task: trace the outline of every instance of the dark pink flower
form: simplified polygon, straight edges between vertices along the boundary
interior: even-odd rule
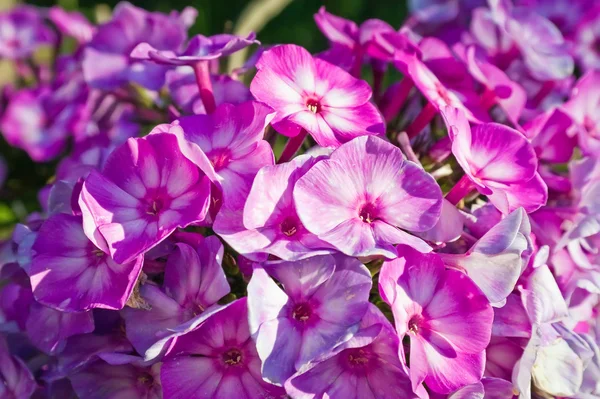
[[[295,136],[300,133],[300,129],[304,129],[322,146],[336,146],[362,135],[376,135],[384,133],[385,129],[382,118],[374,105],[369,102],[372,92],[367,83],[355,78],[340,68],[325,61],[313,57],[304,48],[294,45],[280,45],[264,52],[257,64],[258,71],[251,84],[251,92],[257,99],[272,107],[277,113],[273,122],[276,130],[287,136]]]
[[[423,382],[435,392],[448,393],[469,384],[479,381],[483,374],[485,363],[485,349],[490,341],[493,317],[493,311],[486,297],[466,275],[455,270],[446,270],[440,257],[436,254],[422,254],[405,246],[402,252],[404,256],[393,261],[384,263],[380,273],[379,284],[381,297],[392,307],[397,331],[401,339],[407,336],[410,338],[410,375],[414,390]]]

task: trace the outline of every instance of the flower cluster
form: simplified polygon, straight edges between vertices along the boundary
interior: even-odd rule
[[[193,8],[167,14],[146,11],[125,2],[118,4],[109,20],[96,26],[79,13],[22,6],[0,13],[0,57],[14,64],[18,78],[0,94],[0,131],[7,143],[41,164],[53,161],[54,177],[38,192],[41,211],[26,215],[0,247],[0,397],[7,398],[325,399],[461,399],[600,398],[600,10],[593,0],[410,1],[411,15],[401,28],[373,19],[359,25],[320,9],[313,18],[331,46],[317,55],[295,44],[261,45],[255,33],[187,37],[197,15]],[[242,67],[224,74],[221,60],[240,50],[255,52]],[[12,172],[0,157],[0,185]],[[35,56],[44,47],[50,59]]]

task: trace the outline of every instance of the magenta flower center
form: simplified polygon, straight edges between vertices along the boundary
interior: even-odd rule
[[[376,210],[375,206],[371,203],[367,203],[360,208],[359,212],[359,216],[360,220],[366,223],[371,223],[377,219]]]
[[[151,387],[154,385],[154,378],[151,374],[144,372],[145,373],[141,373],[138,377],[137,380],[142,386]]]
[[[216,151],[208,157],[213,167],[216,171],[220,170],[224,168],[229,164],[230,160],[230,155],[229,151],[228,151],[224,149]]]
[[[233,348],[223,353],[222,356],[223,362],[228,366],[234,366],[238,365],[242,362],[243,358],[241,351],[237,349]]]
[[[146,213],[149,215],[155,216],[159,214],[164,207],[164,203],[160,198],[157,198],[150,200],[147,205]]]
[[[286,217],[280,225],[281,232],[288,237],[290,237],[296,234],[298,230],[297,221],[296,219],[291,217]]]
[[[92,253],[94,256],[99,258],[104,256],[106,254],[103,251],[97,248],[96,248],[92,250]]]
[[[352,349],[348,350],[347,361],[348,365],[353,368],[357,368],[358,367],[363,368],[367,366],[370,360],[370,353],[361,348],[356,349]]]
[[[315,114],[320,112],[321,110],[321,106],[318,100],[314,99],[311,98],[306,101],[306,106],[309,111]]]
[[[409,320],[408,325],[408,332],[414,334],[414,335],[418,334],[422,326],[424,319],[421,315],[415,315]]]
[[[310,318],[312,314],[312,310],[308,304],[302,303],[298,304],[293,308],[292,313],[292,318],[296,320],[301,322],[305,322]]]

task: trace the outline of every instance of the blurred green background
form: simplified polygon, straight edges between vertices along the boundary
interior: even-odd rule
[[[293,43],[301,45],[313,52],[320,52],[328,47],[327,42],[314,23],[313,15],[324,5],[329,12],[360,23],[368,18],[379,18],[398,28],[407,14],[406,0],[330,0],[326,1],[312,0],[199,0],[192,1],[178,0],[149,0],[130,3],[148,10],[167,12],[191,6],[199,10],[195,25],[190,30],[190,35],[199,33],[209,35],[226,32],[245,34],[252,30],[256,31],[259,39],[263,44]],[[0,136],[0,153],[7,160],[9,171],[4,187],[0,188],[0,240],[9,236],[16,222],[21,221],[31,212],[41,209],[37,197],[38,191],[52,179],[58,161],[42,164],[32,162],[25,152],[11,147]],[[68,10],[79,10],[95,23],[101,22],[109,18],[111,10],[119,1],[103,1],[69,0],[47,1],[39,0],[26,3],[44,7],[59,5]],[[0,86],[12,80],[14,70],[4,61],[0,61]],[[19,1],[13,0],[0,0],[0,10],[14,6]],[[243,59],[231,60],[235,65],[241,65]]]

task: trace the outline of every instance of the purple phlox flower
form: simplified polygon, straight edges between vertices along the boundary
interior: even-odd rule
[[[510,1],[490,1],[490,9],[482,8],[475,10],[471,28],[471,33],[478,44],[484,47],[495,60],[495,64],[501,67],[506,67],[515,60],[521,57],[529,73],[536,79],[540,81],[547,81],[564,79],[573,73],[574,62],[567,45],[561,33],[552,22],[530,9],[523,7],[513,7]]]
[[[23,89],[16,92],[12,95],[0,121],[0,128],[5,138],[10,145],[25,150],[34,161],[43,162],[53,159],[63,150],[69,133],[75,130],[82,108],[85,104],[84,98],[72,91],[66,97],[61,97],[62,91],[56,91],[56,87],[41,86],[34,89]],[[68,90],[67,85],[61,88]]]
[[[471,247],[466,254],[440,254],[443,261],[448,266],[465,272],[486,296],[491,303],[502,303],[514,289],[519,277],[527,265],[533,250],[533,244],[530,237],[531,229],[528,216],[523,208],[518,208],[493,227]]]
[[[274,116],[271,109],[257,102],[251,101],[239,105],[225,104],[220,105],[213,114],[184,117],[172,124],[174,131],[178,138],[182,153],[195,163],[213,182],[210,217],[214,221],[213,230],[229,243],[237,241],[237,235],[247,232],[243,225],[243,208],[253,180],[259,169],[265,166],[274,164],[273,152],[268,142],[263,139],[264,130]]]
[[[593,0],[580,0],[576,1],[564,0],[516,0],[515,4],[529,8],[551,21],[566,37],[571,38],[575,30],[585,16],[588,15],[593,5]]]
[[[456,18],[459,14],[459,1],[455,0],[410,0],[408,3],[410,15],[418,21],[425,24],[434,24],[447,23]]]
[[[319,159],[306,155],[301,155],[286,163],[282,164],[265,166],[257,173],[245,203],[243,215],[244,227],[249,231],[244,235],[236,235],[235,240],[230,240],[230,245],[238,252],[245,254],[264,253],[273,255],[283,260],[291,261],[320,254],[328,253],[332,251],[331,247],[306,229],[298,217],[292,194],[295,184]]]
[[[51,30],[44,24],[42,12],[33,6],[22,5],[10,10],[0,12],[0,57],[11,59],[19,59],[29,57],[42,45],[52,42],[54,36]]]
[[[357,399],[362,398],[384,399],[394,397],[410,399],[420,397],[413,393],[410,381],[405,370],[405,366],[398,357],[399,340],[389,322],[377,307],[369,303],[365,314],[360,323],[360,330],[349,340],[340,345],[297,373],[285,383],[286,390],[292,397],[300,399],[333,398]]]
[[[363,22],[359,27],[352,21],[331,14],[326,11],[323,5],[314,16],[317,26],[330,42],[332,53],[331,55],[335,54],[342,59],[346,59],[351,62],[348,68],[343,68],[350,71],[355,76],[360,76],[361,67],[367,54],[367,48],[377,35],[384,33],[392,33],[396,30],[387,23],[378,19],[370,19]],[[384,72],[386,64],[377,61],[372,59],[374,68],[379,72]],[[334,65],[340,65],[336,61]]]
[[[133,353],[133,348],[122,332],[104,331],[99,331],[101,327],[97,317],[96,324],[96,331],[91,334],[80,334],[68,338],[64,350],[56,355],[56,362],[44,375],[44,379],[52,381],[67,377],[76,373],[101,358],[120,354],[125,355]]]
[[[330,158],[317,163],[303,176],[296,183],[293,194],[296,208],[300,220],[307,230],[349,256],[382,256],[394,259],[397,255],[394,244],[404,243],[426,252],[431,249],[427,243],[399,229],[421,232],[431,229],[438,221],[442,205],[441,191],[434,179],[416,164],[405,160],[400,149],[381,139],[369,136],[363,136],[343,145],[333,152]]]
[[[380,273],[379,286],[382,299],[392,306],[397,332],[401,339],[408,335],[410,339],[410,374],[413,390],[424,381],[431,390],[440,393],[449,393],[468,384],[472,384],[480,380],[483,374],[485,363],[485,350],[490,340],[493,317],[493,311],[486,297],[472,281],[464,274],[455,270],[446,270],[440,257],[436,254],[422,254],[408,247],[402,247],[403,257],[384,263]]]
[[[521,85],[509,78],[506,73],[489,61],[482,53],[481,49],[474,45],[467,47],[465,56],[468,69],[471,76],[481,84],[484,88],[482,95],[482,104],[484,108],[497,104],[502,108],[508,118],[513,124],[517,124],[526,103],[527,98],[527,94]]]
[[[158,245],[154,247],[144,254],[144,272],[150,275],[158,275],[164,272],[169,255],[176,250],[178,243],[186,244],[194,248],[200,247],[204,241],[204,236],[199,233],[188,232],[180,230],[176,230],[165,240]]]
[[[303,128],[322,146],[338,146],[358,136],[383,134],[385,130],[382,118],[377,109],[369,100],[372,94],[370,86],[364,81],[355,78],[340,68],[320,59],[312,57],[310,53],[303,48],[295,45],[281,45],[264,52],[257,64],[258,71],[251,84],[250,90],[257,100],[265,103],[275,110],[274,128],[280,133],[290,137],[298,135]]]
[[[579,144],[584,154],[598,156],[600,153],[600,117],[597,111],[600,104],[600,71],[589,71],[581,77],[573,89],[570,100],[564,104],[565,111],[572,117],[575,122],[575,131],[578,137]]]
[[[91,24],[85,16],[76,11],[66,11],[59,6],[55,6],[49,9],[48,15],[49,19],[53,22],[61,33],[74,38],[81,44],[89,42],[92,38],[96,30],[95,26]]]
[[[186,39],[188,26],[176,14],[168,15],[156,12],[152,13],[136,7],[127,2],[121,2],[115,7],[112,19],[106,23],[99,26],[93,37],[84,49],[82,65],[85,79],[92,87],[108,90],[115,89],[129,82],[136,83],[152,90],[158,90],[163,86],[165,73],[168,68],[154,63],[132,59],[129,55],[138,44],[145,42],[159,50],[169,50],[178,49]]]
[[[498,378],[483,378],[481,381],[471,385],[466,386],[448,396],[448,399],[471,399],[475,398],[490,399],[511,399],[514,395],[512,383],[506,380]]]
[[[34,295],[39,302],[62,311],[75,312],[94,308],[121,309],[132,291],[142,266],[143,257],[138,256],[122,264],[116,263],[105,251],[107,247],[106,242],[102,242],[99,247],[89,240],[82,227],[81,217],[64,214],[54,214],[41,227],[32,248],[34,254],[31,263],[30,274]],[[104,240],[100,235],[97,240]],[[56,237],[62,237],[57,242]]]
[[[51,355],[60,352],[66,347],[68,338],[75,335],[89,333],[94,330],[94,323],[91,311],[67,313],[42,305],[36,301],[32,301],[26,324],[26,332],[33,345],[44,352]]]
[[[179,66],[184,65],[193,65],[199,62],[206,61],[215,60],[222,57],[227,56],[251,45],[261,43],[255,39],[256,34],[252,32],[245,37],[229,34],[220,34],[208,37],[201,35],[197,35],[190,39],[185,49],[178,54],[170,49],[163,51],[155,48],[152,44],[145,42],[140,43],[132,50],[130,55],[133,59],[144,60],[152,60],[157,63],[167,65]]]
[[[15,333],[25,331],[31,305],[33,298],[30,285],[27,281],[27,277],[21,269],[19,272],[20,276],[11,275],[11,281],[4,286],[0,291],[0,332],[7,333]]]
[[[0,335],[0,375],[2,382],[0,385],[0,396],[7,398],[28,398],[33,394],[37,387],[36,381],[28,368],[23,361],[9,352],[9,348],[4,337]]]
[[[181,243],[176,244],[175,248],[169,256],[166,264],[163,284],[161,288],[151,283],[144,284],[140,289],[140,295],[147,304],[148,308],[137,309],[128,307],[121,312],[125,320],[127,336],[138,352],[148,359],[158,356],[169,341],[195,328],[221,307],[214,304],[231,291],[221,265],[224,249],[217,236],[209,236],[196,247]]]
[[[540,115],[523,126],[526,136],[532,139],[532,144],[536,152],[538,159],[544,161],[552,163],[565,163],[570,160],[577,142],[577,138],[570,135],[570,131],[573,124],[573,119],[565,112],[559,108],[555,108]]]
[[[548,194],[546,185],[537,172],[537,157],[532,146],[520,132],[503,125],[495,123],[488,123],[474,126],[472,129],[460,109],[448,107],[442,113],[449,131],[449,136],[453,139],[452,151],[465,173],[461,181],[467,186],[466,192],[462,192],[459,184],[445,197],[452,202],[463,197],[473,186],[482,194],[486,196],[502,213],[507,214],[522,206],[527,212],[533,212],[546,203]]]
[[[161,379],[163,387],[164,399],[183,398],[203,399],[208,398],[230,398],[251,399],[263,397],[281,398],[285,397],[285,392],[282,388],[265,382],[261,375],[261,362],[249,330],[246,298],[241,298],[209,319],[197,329],[179,338],[173,348],[170,355],[164,359],[161,370]]]
[[[129,363],[123,364],[111,364],[103,360],[99,359],[69,377],[74,390],[78,396],[92,399],[133,398],[162,399],[162,392],[160,378],[160,373],[161,363],[156,363],[150,366],[143,366]]]
[[[600,42],[600,6],[596,3],[594,7],[587,11],[585,16],[578,21],[577,26],[577,30],[572,38],[573,44],[573,52],[576,59],[581,68],[585,71],[600,70],[600,50],[598,46]]]
[[[115,262],[125,263],[139,256],[169,236],[176,228],[203,221],[207,213],[210,199],[210,181],[195,165],[181,154],[175,135],[168,133],[149,134],[146,138],[131,139],[116,149],[109,157],[101,173],[93,170],[85,180],[79,201],[83,217],[84,232],[101,249],[112,256]]]
[[[166,75],[166,83],[170,94],[175,104],[181,109],[184,114],[207,114],[201,98],[195,76],[192,70],[186,71],[184,67],[168,71]],[[227,75],[211,75],[211,82],[216,105],[225,103],[238,104],[252,100],[252,96],[248,88],[241,82],[233,79]]]
[[[327,353],[339,343],[347,341],[358,328],[358,324],[367,310],[369,293],[372,283],[368,269],[357,260],[340,255],[335,257],[323,255],[292,262],[276,262],[255,268],[248,289],[248,307],[250,331],[255,341],[258,354],[262,362],[261,372],[264,379],[275,384],[282,385],[287,379],[314,359]],[[269,274],[283,285],[285,292],[270,278]]]
[[[223,194],[224,201],[242,194],[246,188],[250,186],[253,179],[260,168],[274,163],[273,153],[267,141],[263,140],[264,130],[273,117],[273,110],[255,101],[249,101],[238,105],[228,104],[221,104],[212,115],[196,115],[183,117],[172,124],[172,131],[177,137],[182,153],[202,170],[211,181],[219,187]]]

